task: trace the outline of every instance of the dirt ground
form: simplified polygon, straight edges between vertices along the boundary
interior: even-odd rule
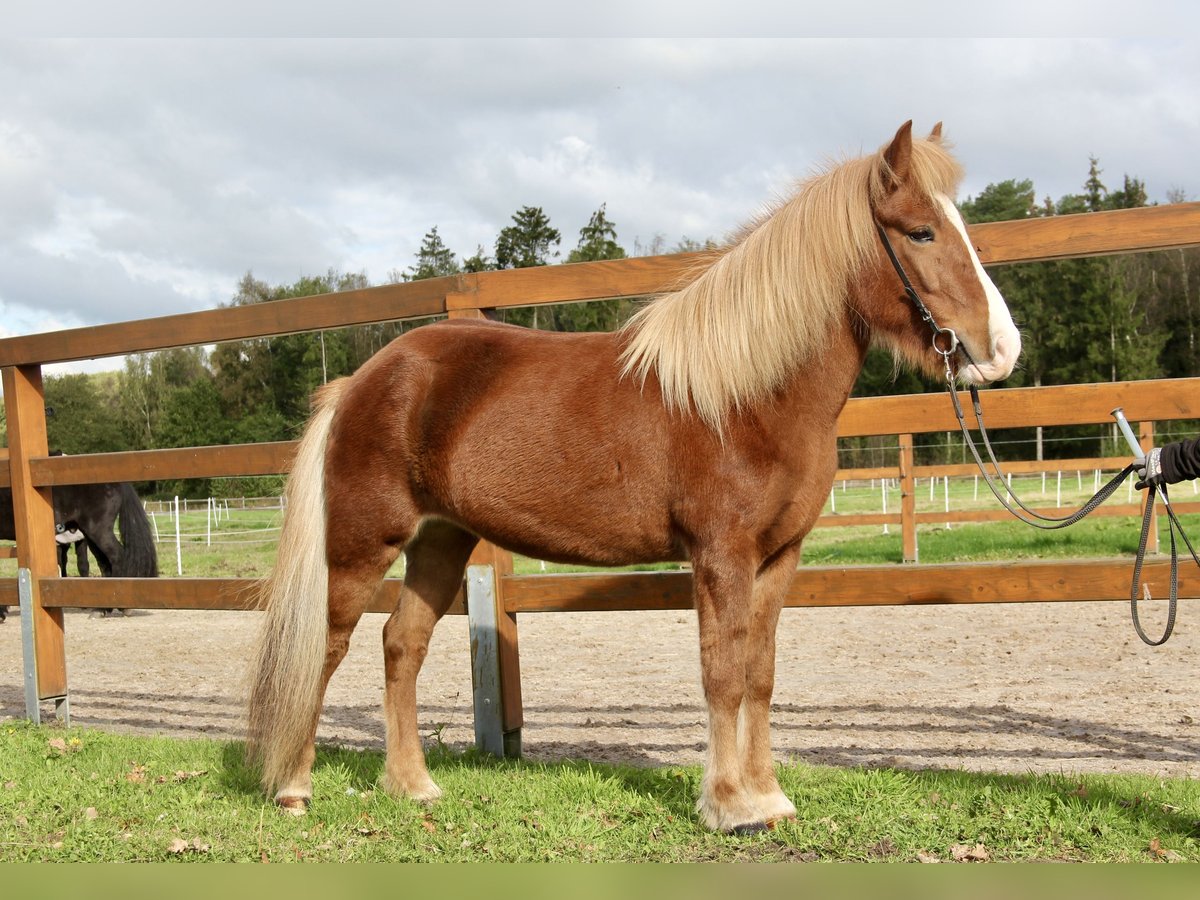
[[[1145,647],[1133,632],[1126,603],[1095,603],[784,611],[780,632],[773,743],[779,758],[838,765],[1029,772],[1125,772],[1200,777],[1200,604],[1182,600],[1176,635],[1160,648]],[[519,621],[525,715],[525,756],[540,760],[575,758],[658,766],[702,761],[705,733],[694,613],[525,614]],[[239,739],[243,735],[241,679],[259,614],[239,612],[136,612],[126,618],[92,618],[85,612],[69,611],[66,620],[72,722],[82,726],[126,732]],[[320,739],[356,747],[383,747],[381,615],[368,615],[359,627],[351,653],[332,682],[320,731]],[[473,741],[467,626],[464,617],[449,617],[439,625],[419,685],[421,731],[458,747]],[[24,715],[19,615],[0,625],[0,717]],[[1153,628],[1161,608],[1142,611]]]

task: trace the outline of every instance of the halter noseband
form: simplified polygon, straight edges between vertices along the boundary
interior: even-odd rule
[[[877,230],[884,248],[893,266],[903,285],[906,294],[916,309],[921,319],[928,325],[932,332],[932,348],[944,358],[948,381],[951,377],[950,358],[961,346],[954,329],[939,326],[933,315],[914,288],[894,250],[883,226],[876,221]],[[948,345],[944,349],[940,342],[944,338]]]

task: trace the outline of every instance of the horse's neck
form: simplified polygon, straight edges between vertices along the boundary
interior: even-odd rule
[[[840,320],[825,348],[797,366],[785,388],[779,394],[775,406],[781,419],[794,424],[802,434],[806,429],[825,430],[836,426],[836,420],[847,400],[862,369],[869,344],[869,337],[860,329],[853,328],[851,322],[852,312],[848,311],[846,315]]]

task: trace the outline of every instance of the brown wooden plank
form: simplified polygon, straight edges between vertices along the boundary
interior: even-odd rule
[[[998,522],[1015,521],[1015,517],[1005,509],[997,507],[985,509],[965,510],[952,508],[948,511],[913,512],[914,523],[922,524]],[[818,518],[816,528],[901,524],[902,518],[901,514],[866,513],[862,514],[826,514]],[[1111,517],[1127,516],[1140,523],[1143,508],[1136,504],[1104,505],[1095,509],[1090,516]],[[1034,508],[1038,512],[1046,516],[1061,517],[1068,515],[1078,507],[1068,505],[1060,508],[1050,507]],[[1178,514],[1200,513],[1200,502],[1182,502],[1172,501],[1172,505]]]
[[[1159,553],[1158,514],[1158,505],[1156,501],[1154,508],[1150,510],[1149,530],[1147,535],[1146,552],[1152,554]],[[1139,445],[1144,450],[1154,447],[1154,423],[1143,420],[1139,425]],[[1147,504],[1150,500],[1149,492],[1142,492],[1140,496],[1139,517],[1144,516]],[[1186,512],[1186,504],[1173,504],[1174,509],[1178,512]]]
[[[129,353],[238,340],[436,315],[445,312],[444,294],[459,283],[454,276],[335,293],[194,312],[121,323],[86,327],[0,340],[0,365],[59,362],[106,357]]]
[[[57,457],[44,457],[32,460],[30,464],[35,485],[42,486],[66,484],[156,480],[163,479],[280,474],[289,472],[298,441],[106,453]]]
[[[33,635],[37,674],[37,694],[39,698],[64,697],[68,693],[63,619],[61,611],[47,608],[43,602],[40,586],[46,578],[58,576],[57,554],[54,539],[54,519],[49,489],[34,486],[28,460],[47,454],[47,442],[44,392],[40,366],[3,367],[3,383],[8,442],[11,457],[9,465],[19,567],[26,569],[33,575],[32,598]]]
[[[1133,560],[1126,558],[937,565],[807,566],[799,569],[785,604],[794,607],[901,605],[939,603],[1054,602],[1128,599]],[[505,602],[509,613],[659,609],[685,609],[691,607],[691,576],[688,571],[631,573],[611,572],[557,575],[515,575],[505,577]],[[41,581],[46,607],[115,607],[137,609],[254,609],[253,579],[66,579],[48,578]],[[1167,559],[1148,560],[1143,571],[1154,597],[1165,597],[1170,568]],[[1200,569],[1180,567],[1180,596],[1188,598],[1200,597]],[[397,600],[400,582],[390,578],[369,611],[389,613]],[[449,613],[464,614],[461,594]],[[0,591],[13,591],[11,579],[0,581]]]
[[[147,579],[94,577],[46,579],[42,583],[44,602],[50,608],[108,608],[162,610],[252,610],[257,608],[256,579],[232,578],[153,578]]]
[[[646,296],[675,290],[688,282],[700,267],[713,257],[711,253],[701,252],[484,272],[464,277],[464,292],[446,297],[448,311],[475,308],[498,308],[624,297]]]
[[[513,613],[538,612],[626,610],[636,609],[649,610],[685,609],[691,607],[691,573],[686,571],[673,572],[608,572],[571,574],[515,575],[505,579],[505,599],[508,610]]]
[[[1128,600],[1133,563],[1131,559],[1084,560],[987,563],[942,565],[898,565],[850,567],[806,566],[799,570],[785,602],[788,607],[808,607],[1114,600]],[[691,574],[682,572],[662,572],[513,576],[506,580],[506,602],[512,612],[576,612],[639,609],[686,609],[691,607]],[[1154,597],[1166,597],[1170,563],[1158,559],[1146,561],[1143,573]],[[1200,571],[1191,566],[1180,568],[1180,596],[1191,598],[1200,596]]]
[[[878,479],[895,479],[899,477],[899,466],[882,466],[876,467],[839,469],[835,475],[835,481],[866,481]]]
[[[788,595],[787,606],[894,605],[1129,600],[1133,561],[1126,558],[1059,561],[1015,561],[944,565],[845,567],[806,567],[799,572]],[[1154,597],[1167,597],[1170,562],[1158,559],[1147,561],[1142,571]],[[1180,597],[1200,598],[1200,568],[1180,567]]]
[[[997,506],[988,509],[937,511],[915,513],[915,520],[917,524],[967,523],[1015,521],[1015,517],[1005,509]],[[1104,504],[1094,510],[1089,516],[1096,517],[1140,517],[1141,512],[1140,507],[1135,504]],[[1053,517],[1063,517],[1073,512],[1077,507],[1069,505],[1061,508],[1045,507],[1034,509],[1040,514]],[[1179,512],[1185,512],[1181,504],[1174,504]],[[1023,498],[1027,503],[1030,498]],[[1199,508],[1196,504],[1189,505]]]
[[[12,559],[17,557],[17,548],[12,545],[2,545],[0,548],[0,559]]]
[[[893,513],[868,513],[846,514],[833,513],[820,516],[817,521],[816,527],[877,526],[882,525],[900,525],[903,519],[900,511]]]
[[[1038,460],[1004,461],[1001,470],[1006,474],[1028,474],[1053,473],[1057,471],[1070,472],[1092,472],[1097,469],[1114,473],[1124,468],[1130,461],[1130,457],[1104,457]],[[940,478],[979,475],[979,469],[974,462],[963,464],[916,466],[914,472],[917,477],[927,478],[933,476]]]
[[[685,254],[480,273],[381,286],[345,292],[188,313],[123,323],[88,327],[0,340],[0,366],[68,361],[434,315],[447,311],[447,293],[453,309],[514,306],[625,296],[641,296],[673,289],[685,282],[707,254]],[[997,263],[1200,245],[1200,204],[1193,203],[976,225],[970,231],[984,262]]]
[[[15,607],[19,606],[19,592],[18,583],[16,578],[0,578],[0,606]]]
[[[1193,202],[1140,208],[972,225],[968,231],[983,263],[992,264],[1035,261],[1188,247],[1200,244],[1200,203]]]
[[[63,457],[44,457],[31,460],[30,466],[34,484],[40,486],[117,481],[146,481],[169,478],[215,477],[245,475],[284,474],[289,472],[297,441],[144,451],[130,451]],[[1004,461],[1004,473],[1021,474],[1062,471],[1090,471],[1117,472],[1128,463],[1122,456],[1038,461],[1034,460]],[[885,467],[839,469],[834,481],[863,481],[884,478],[899,478],[898,467]],[[979,471],[974,463],[949,465],[915,466],[915,477],[962,477],[976,475]],[[0,467],[0,487],[8,486],[8,471]]]
[[[1134,252],[1200,245],[1200,202],[975,225],[968,230],[985,265]],[[619,297],[644,296],[679,289],[712,257],[707,252],[488,272],[464,277],[464,291],[447,299],[447,309],[496,308]]]
[[[1111,422],[1111,409],[1121,406],[1130,422],[1200,418],[1200,378],[1188,378],[1026,388],[993,388],[980,392],[986,427],[991,431],[1000,428],[1087,424]],[[950,397],[945,391],[935,393],[850,399],[838,420],[839,437],[895,434],[904,432],[921,433],[959,430]],[[969,425],[975,423],[968,393],[961,392],[960,397]]]
[[[157,610],[257,610],[256,579],[234,578],[46,578],[40,582],[46,608],[111,608]],[[386,579],[383,588],[368,607],[367,612],[392,613],[399,596],[401,579]],[[449,614],[466,615],[461,592],[448,611]]]

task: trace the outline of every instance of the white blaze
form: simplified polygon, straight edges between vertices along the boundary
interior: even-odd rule
[[[989,347],[967,347],[976,364],[968,366],[964,372],[971,381],[988,382],[1003,380],[1011,373],[1019,357],[1021,346],[1020,335],[1012,319],[1004,299],[984,269],[975,251],[960,213],[951,199],[943,195],[939,199],[948,220],[954,225],[965,245],[987,299],[989,315]]]

